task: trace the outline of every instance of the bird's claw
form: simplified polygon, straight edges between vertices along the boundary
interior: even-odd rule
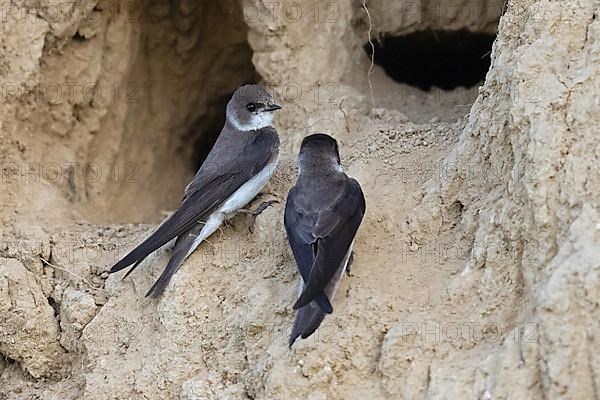
[[[240,209],[239,211],[250,215],[251,219],[251,221],[249,227],[249,231],[254,234],[254,227],[256,219],[263,211],[274,204],[279,203],[279,201],[274,199],[275,200],[271,200],[263,202],[255,209],[254,210]]]
[[[346,273],[348,277],[351,277],[351,267],[354,260],[354,251],[351,251],[347,264],[346,269]]]

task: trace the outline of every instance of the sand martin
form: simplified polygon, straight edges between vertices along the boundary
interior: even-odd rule
[[[351,257],[354,239],[365,212],[365,200],[359,183],[345,174],[341,167],[337,141],[326,134],[315,134],[305,138],[302,143],[298,159],[299,175],[295,186],[289,191],[285,209],[284,223],[290,245],[301,276],[299,295],[294,307],[297,311],[289,343],[290,348],[298,337],[307,338],[319,327],[326,314],[333,311],[331,302]]]
[[[192,180],[187,186],[179,208],[168,218],[146,239],[112,267],[110,273],[116,272],[133,265],[124,277],[128,275],[150,254],[176,237],[172,255],[162,274],[145,295],[156,298],[160,295],[186,258],[197,248],[199,244],[219,228],[222,223],[230,218],[256,196],[269,180],[275,169],[279,154],[279,139],[276,131],[272,126],[273,112],[281,108],[264,89],[256,85],[243,85],[235,91],[226,108],[226,122],[215,144],[204,162]]]

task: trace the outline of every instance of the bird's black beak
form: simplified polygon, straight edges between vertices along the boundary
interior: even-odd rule
[[[276,104],[271,104],[266,108],[263,110],[266,111],[270,112],[278,110],[282,108],[282,107]]]

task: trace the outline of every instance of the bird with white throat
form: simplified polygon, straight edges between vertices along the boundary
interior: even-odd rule
[[[171,257],[162,274],[145,295],[156,298],[161,295],[174,275],[185,260],[203,241],[217,230],[221,224],[233,216],[257,196],[272,176],[277,164],[279,155],[279,138],[273,126],[273,113],[281,108],[267,91],[257,85],[245,85],[238,88],[233,94],[226,108],[226,122],[214,146],[190,183],[186,186],[182,200],[177,210],[168,218],[147,238],[113,266],[109,272],[113,273],[131,266],[125,277],[129,275],[147,256],[172,240],[176,239]],[[263,209],[273,201],[262,204],[258,211]]]

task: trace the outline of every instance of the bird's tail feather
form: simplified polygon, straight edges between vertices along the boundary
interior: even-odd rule
[[[151,253],[169,241],[160,241],[158,246],[155,237],[156,232],[149,237],[144,240],[144,241],[131,251],[114,265],[112,267],[109,272],[114,273],[126,268],[131,265],[134,264],[127,274],[128,275]]]
[[[332,312],[332,307],[330,301],[334,301],[333,300],[341,279],[346,269],[352,250],[352,245],[351,245],[342,263],[330,281],[326,286],[324,290],[317,294],[314,299],[306,305],[299,307],[297,311],[292,331],[289,340],[289,347],[291,348],[296,339],[300,336],[304,339],[310,336],[321,324],[326,314]],[[303,293],[304,284],[301,280],[300,292]]]
[[[175,274],[185,259],[186,254],[182,251],[181,254],[176,254],[174,253],[169,262],[162,273],[147,292],[145,297],[150,297],[155,299],[161,295],[165,290],[171,279]]]
[[[173,253],[167,265],[158,279],[146,293],[146,297],[157,298],[162,294],[169,283],[172,277],[178,270],[187,257],[190,248],[184,242],[189,239],[187,234],[179,236],[175,243],[173,250]]]
[[[126,273],[123,277],[122,280],[126,279],[139,265],[145,258],[146,257],[139,259]]]
[[[314,301],[301,308],[297,312],[291,334],[289,338],[289,347],[291,348],[295,341],[300,336],[304,339],[310,336],[321,324],[326,314],[317,303]]]

